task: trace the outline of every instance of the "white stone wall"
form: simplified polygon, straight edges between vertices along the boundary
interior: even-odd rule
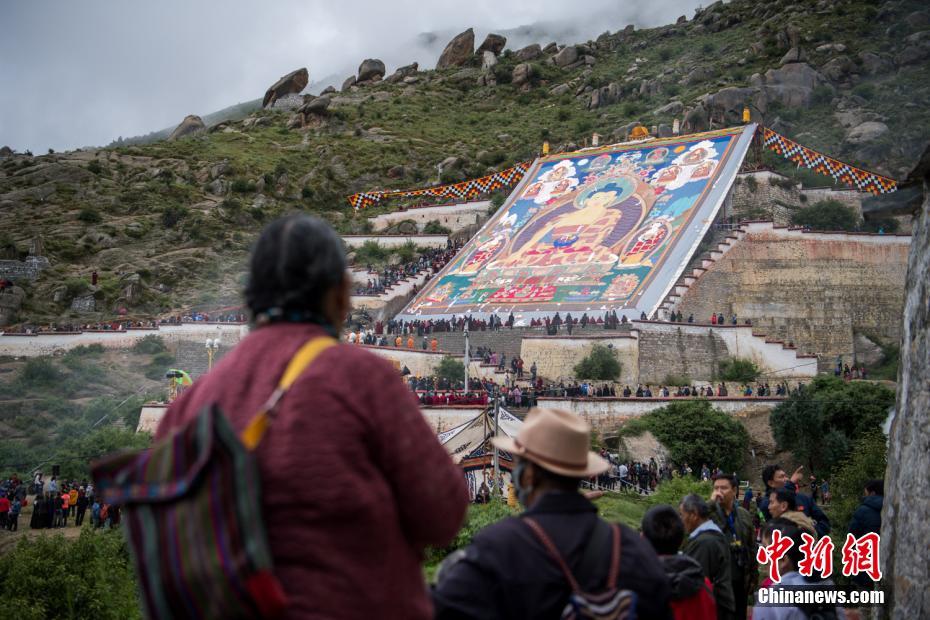
[[[688,401],[688,398],[645,398],[641,399],[631,398],[602,398],[582,399],[541,397],[537,399],[539,408],[553,408],[567,410],[584,418],[594,429],[602,432],[615,430],[619,424],[674,402]],[[784,399],[777,398],[737,397],[711,400],[712,406],[731,415],[735,415],[750,407],[755,408],[762,407],[773,408]]]
[[[0,354],[16,357],[33,357],[60,354],[81,345],[99,344],[107,348],[130,348],[140,339],[152,334],[162,337],[166,343],[187,342],[205,342],[207,338],[219,338],[224,345],[235,345],[249,333],[248,325],[238,324],[192,323],[182,325],[162,326],[156,330],[136,330],[101,332],[85,332],[78,334],[60,334],[52,333],[29,336],[4,334],[0,339]]]
[[[354,248],[362,246],[366,241],[373,241],[386,248],[401,247],[410,241],[419,247],[436,248],[445,248],[447,245],[448,235],[343,235],[342,238],[349,248]]]
[[[377,355],[389,360],[400,370],[406,365],[413,375],[424,376],[431,376],[435,374],[435,370],[443,357],[450,354],[443,352],[423,351],[419,348],[423,340],[414,336],[416,349],[360,345]],[[460,359],[464,357],[460,354],[452,356]],[[406,346],[406,336],[403,342]],[[386,338],[393,339],[390,335]]]
[[[454,232],[476,224],[486,215],[491,201],[477,201],[445,206],[415,208],[402,211],[397,211],[379,215],[370,219],[375,230],[379,231],[405,220],[413,220],[417,225],[421,232],[429,221],[436,221]]]

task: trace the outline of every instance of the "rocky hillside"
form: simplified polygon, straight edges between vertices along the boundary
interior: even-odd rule
[[[534,156],[543,139],[564,150],[582,144],[595,132],[618,141],[638,122],[666,134],[677,118],[687,132],[738,122],[743,106],[750,103],[754,117],[809,146],[871,169],[898,176],[912,164],[930,137],[930,12],[920,0],[824,0],[808,2],[734,0],[716,3],[669,26],[641,31],[619,23],[593,41],[507,49],[505,37],[489,36],[480,46],[469,29],[448,44],[436,70],[411,65],[389,72],[381,61],[367,58],[339,90],[329,89],[317,97],[298,94],[306,81],[298,70],[276,81],[263,98],[269,106],[242,119],[211,123],[191,115],[165,141],[41,156],[0,154],[0,258],[21,259],[38,247],[50,262],[34,282],[17,281],[25,296],[21,307],[4,313],[11,322],[92,321],[125,309],[129,315],[148,316],[196,306],[219,307],[236,303],[249,244],[264,221],[291,210],[315,211],[346,233],[367,230],[366,214],[353,215],[343,198],[363,189],[415,186],[474,177]],[[91,272],[99,272],[98,286],[90,287]]]

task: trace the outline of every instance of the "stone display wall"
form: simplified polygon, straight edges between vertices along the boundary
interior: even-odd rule
[[[649,384],[664,384],[669,375],[696,380],[710,381],[716,375],[720,361],[729,357],[728,348],[719,334],[713,330],[702,330],[703,333],[690,333],[686,327],[672,326],[667,329],[650,329],[639,332],[639,373],[638,382]]]
[[[791,179],[773,171],[764,170],[739,174],[725,206],[727,216],[740,220],[772,219],[776,225],[789,226],[793,210],[827,200],[835,200],[853,209],[859,218],[862,219],[862,201],[866,194],[841,186],[808,188],[792,184]]]
[[[683,291],[677,308],[686,316],[709,317],[712,312],[722,312],[728,317],[735,313],[741,321],[751,318],[755,332],[794,343],[799,349],[817,353],[821,370],[829,370],[839,355],[852,362],[854,332],[861,332],[883,343],[897,343],[901,333],[901,319],[909,236],[856,234],[810,233],[773,227],[769,224],[746,224],[746,235],[717,260],[708,263],[704,272]]]
[[[454,232],[481,223],[486,216],[491,201],[477,201],[468,203],[447,206],[416,208],[379,215],[370,219],[375,230],[379,231],[405,220],[411,220],[415,222],[420,233],[428,222],[435,221]]]
[[[801,206],[798,188],[789,185],[789,179],[771,171],[758,171],[738,175],[729,196],[725,208],[727,217],[742,220],[771,219],[778,225],[789,225],[791,209],[784,205]]]
[[[13,281],[24,279],[31,280],[35,280],[43,269],[48,266],[48,260],[43,257],[34,257],[30,256],[25,261],[7,260],[0,260],[0,279],[5,279]]]
[[[525,372],[535,361],[539,376],[554,381],[574,379],[574,366],[589,354],[595,343],[610,347],[616,352],[621,365],[621,372],[618,383],[636,385],[638,376],[639,356],[636,338],[631,334],[615,334],[609,335],[593,335],[586,338],[554,336],[530,336],[523,339],[520,354],[524,361]]]
[[[435,370],[442,358],[449,354],[444,352],[423,351],[418,349],[412,349],[358,345],[362,346],[373,353],[391,361],[399,371],[406,365],[413,375],[426,376],[431,376],[435,374]],[[416,347],[420,346],[422,338],[415,338]],[[460,359],[464,357],[460,354],[454,356]],[[360,369],[361,374],[365,372]]]

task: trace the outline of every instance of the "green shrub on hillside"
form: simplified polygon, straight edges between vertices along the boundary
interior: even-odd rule
[[[749,439],[746,430],[735,418],[711,406],[710,402],[704,399],[698,399],[673,403],[648,413],[622,426],[619,430],[619,436],[637,436],[648,430],[668,449],[672,462],[678,464],[688,463],[695,470],[703,463],[719,466],[726,472],[740,471]]]
[[[100,213],[96,208],[87,206],[81,209],[77,217],[80,221],[91,224],[101,223],[102,217]]]
[[[595,344],[588,355],[579,362],[574,368],[576,378],[583,380],[614,381],[619,377],[622,367],[615,351],[603,345]]]
[[[154,355],[150,363],[146,366],[145,373],[146,377],[153,380],[164,380],[166,372],[176,363],[175,356],[168,352],[161,352]]]
[[[775,440],[781,450],[789,450],[813,472],[831,472],[849,454],[853,444],[865,435],[880,427],[894,403],[895,393],[880,384],[857,381],[847,382],[838,377],[821,375],[817,377],[800,392],[792,395],[772,411],[770,422]]]
[[[61,378],[61,373],[51,360],[44,358],[30,358],[21,370],[20,377],[21,382],[28,387],[35,388],[46,386],[55,382]]]
[[[167,350],[163,337],[153,334],[149,334],[135,342],[132,348],[132,352],[139,354],[147,354],[152,355],[163,352]]]
[[[791,221],[794,225],[807,227],[814,230],[833,231],[856,231],[859,225],[858,217],[854,210],[837,200],[824,200],[797,210],[791,215]]]
[[[439,378],[448,380],[451,383],[460,382],[464,380],[464,362],[448,355],[443,357],[436,369],[435,375]]]
[[[16,620],[44,620],[48,618],[92,618],[96,620],[128,620],[142,617],[134,569],[126,547],[123,533],[116,530],[94,531],[87,526],[76,540],[68,540],[62,535],[45,535],[33,538],[23,536],[13,550],[0,556],[0,591],[4,592],[3,603],[6,610],[15,610]]]
[[[452,230],[444,226],[435,220],[431,220],[424,226],[423,233],[426,234],[450,234]]]
[[[751,360],[736,358],[730,358],[720,362],[719,367],[719,378],[724,381],[742,383],[750,383],[756,381],[761,373],[761,371],[757,364]]]

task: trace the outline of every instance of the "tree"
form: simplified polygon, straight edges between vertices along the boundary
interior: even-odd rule
[[[439,221],[435,220],[431,220],[424,225],[423,234],[450,234],[451,230],[447,227],[443,226]]]
[[[711,406],[709,401],[702,399],[677,402],[648,413],[622,427],[619,434],[623,436],[635,436],[649,430],[668,450],[672,461],[679,464],[686,463],[696,468],[705,463],[718,466],[728,473],[738,471],[742,466],[749,439],[747,431],[735,418]]]
[[[815,230],[838,231],[854,231],[858,229],[858,217],[854,210],[837,200],[830,199],[818,202],[810,206],[799,209],[792,214],[791,220],[793,225],[808,227]]]
[[[770,422],[775,440],[781,450],[789,450],[799,459],[805,462],[811,472],[831,472],[849,453],[853,444],[866,434],[880,427],[894,402],[894,392],[881,385],[865,382],[846,382],[835,376],[819,376],[801,391],[792,395],[772,411]]]
[[[96,532],[86,526],[76,540],[67,540],[60,534],[31,538],[23,536],[14,549],[0,556],[0,591],[4,592],[4,607],[16,610],[15,617],[24,620],[51,618],[87,618],[119,620],[141,618],[141,609],[137,595],[138,586],[122,533],[116,530]]]
[[[603,345],[595,344],[588,355],[574,367],[575,376],[580,379],[611,381],[615,380],[619,377],[622,367],[614,350]]]
[[[436,377],[447,380],[452,384],[463,381],[465,371],[463,362],[447,355],[443,357],[436,369]]]
[[[836,527],[841,531],[846,531],[846,527],[862,496],[864,487],[870,479],[884,479],[887,462],[887,438],[881,429],[876,428],[863,434],[854,444],[853,450],[837,465],[835,472],[829,479],[831,496],[831,516]]]
[[[719,375],[722,380],[731,382],[748,383],[756,381],[761,371],[757,365],[752,361],[747,359],[731,358],[721,362],[719,366]]]

